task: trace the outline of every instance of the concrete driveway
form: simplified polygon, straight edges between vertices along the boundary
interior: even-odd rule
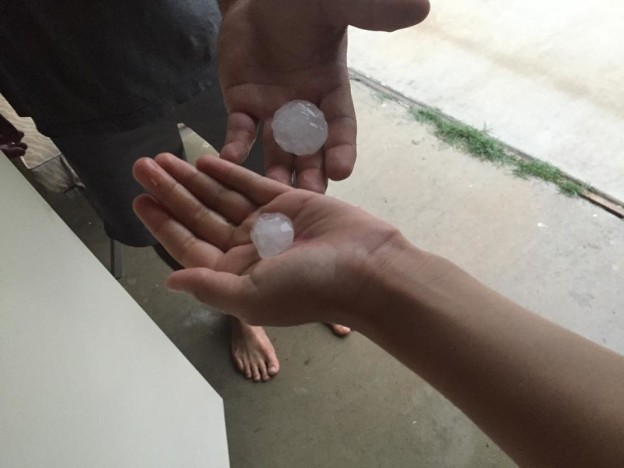
[[[564,197],[553,185],[515,178],[508,169],[481,162],[437,140],[430,127],[414,120],[405,108],[358,83],[352,83],[359,123],[359,158],[353,175],[345,181],[332,184],[328,193],[363,208],[399,226],[406,236],[419,247],[447,256],[493,288],[542,315],[617,352],[624,353],[624,225],[621,220],[583,200]],[[126,274],[120,282],[224,398],[232,468],[316,468],[513,467],[513,462],[464,415],[434,389],[357,332],[345,339],[335,338],[323,324],[268,330],[283,365],[279,377],[266,384],[249,383],[235,371],[230,361],[227,327],[222,316],[207,309],[189,296],[167,292],[162,283],[170,271],[151,249],[126,249]],[[104,263],[108,263],[108,242],[96,217],[82,198],[51,197],[51,202],[80,237]],[[189,152],[204,153],[207,147],[199,138],[185,135]]]
[[[504,2],[488,0],[432,0],[431,14],[424,23],[416,27],[390,34],[351,30],[349,63],[352,68],[425,105],[438,108],[447,114],[476,128],[487,128],[493,136],[529,155],[553,164],[572,176],[590,184],[619,201],[624,202],[624,3],[617,0],[598,0],[591,2],[576,0],[511,0]]]

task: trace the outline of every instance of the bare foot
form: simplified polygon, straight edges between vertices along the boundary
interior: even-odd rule
[[[348,327],[343,325],[329,323],[327,324],[335,335],[340,337],[344,337],[350,334],[352,330]]]
[[[251,326],[233,317],[231,319],[231,349],[234,362],[237,367],[244,376],[257,382],[261,381],[267,381],[279,372],[279,362],[277,358],[272,344],[262,327]]]

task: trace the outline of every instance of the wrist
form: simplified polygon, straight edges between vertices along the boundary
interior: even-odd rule
[[[396,231],[385,242],[369,255],[365,262],[354,267],[353,274],[360,279],[359,293],[354,305],[346,312],[349,316],[343,321],[366,334],[366,330],[376,329],[384,322],[393,321],[403,313],[413,313],[428,295],[428,288],[431,283],[444,275],[452,264],[444,259],[417,248],[406,239],[400,232]]]

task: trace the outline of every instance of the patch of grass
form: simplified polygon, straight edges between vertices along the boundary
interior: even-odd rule
[[[546,162],[535,160],[519,160],[515,162],[514,174],[522,178],[537,178],[557,185],[561,193],[570,196],[576,196],[580,195],[589,188],[588,186],[569,179],[556,167]]]
[[[534,160],[518,161],[514,170],[514,174],[525,179],[532,177],[539,178],[546,181],[557,183],[562,176],[560,170],[551,164],[542,161]]]
[[[581,196],[585,192],[592,189],[588,184],[582,184],[568,179],[561,182],[557,184],[561,193],[572,197]]]
[[[390,101],[395,101],[396,99],[392,96],[389,94],[384,93],[380,91],[374,91],[373,94],[374,98],[379,102],[382,103]]]
[[[509,154],[500,142],[488,135],[487,130],[479,130],[460,123],[449,120],[433,110],[412,107],[409,111],[413,118],[420,122],[431,124],[435,129],[434,134],[445,143],[463,150],[469,154],[480,159],[504,165],[510,165],[514,166],[513,172],[516,176],[527,179],[536,178],[555,184],[563,194],[570,196],[579,196],[590,187],[571,180],[556,167],[548,163],[537,160],[528,160]]]
[[[416,109],[412,108],[410,111],[411,115],[418,121],[432,124],[435,128],[435,135],[443,141],[451,145],[464,150],[480,159],[503,164],[508,164],[512,162],[510,157],[506,153],[502,145],[496,140],[488,135],[486,131],[481,131],[463,124],[450,121],[433,111],[426,109]]]

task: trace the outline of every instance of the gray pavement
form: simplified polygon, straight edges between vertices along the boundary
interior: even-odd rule
[[[597,0],[593,2],[578,0],[512,0],[504,2],[485,0],[432,0],[431,14],[421,25],[391,34],[368,32],[354,29],[350,31],[349,63],[352,68],[415,100],[440,109],[447,114],[476,128],[488,128],[493,136],[531,156],[551,163],[573,176],[624,203],[624,61],[621,54],[624,41],[624,4],[617,0]]]
[[[567,198],[545,183],[518,179],[499,167],[474,160],[438,141],[427,126],[414,121],[400,104],[381,99],[364,85],[352,84],[359,120],[359,157],[354,174],[347,181],[331,184],[330,194],[360,206],[397,225],[416,245],[450,258],[490,286],[540,314],[624,355],[624,222],[583,200]],[[230,363],[227,328],[223,318],[184,295],[167,293],[162,284],[169,271],[150,249],[126,249],[126,273],[121,283],[224,398],[232,468],[382,467],[397,468],[430,467],[506,467],[514,464],[467,418],[427,384],[357,333],[345,339],[335,338],[325,326],[315,324],[294,328],[268,330],[283,364],[281,374],[269,384],[253,384],[238,375]],[[66,221],[104,263],[108,263],[108,244],[100,224],[82,198],[47,197]],[[186,142],[203,150],[198,140],[189,137]]]

